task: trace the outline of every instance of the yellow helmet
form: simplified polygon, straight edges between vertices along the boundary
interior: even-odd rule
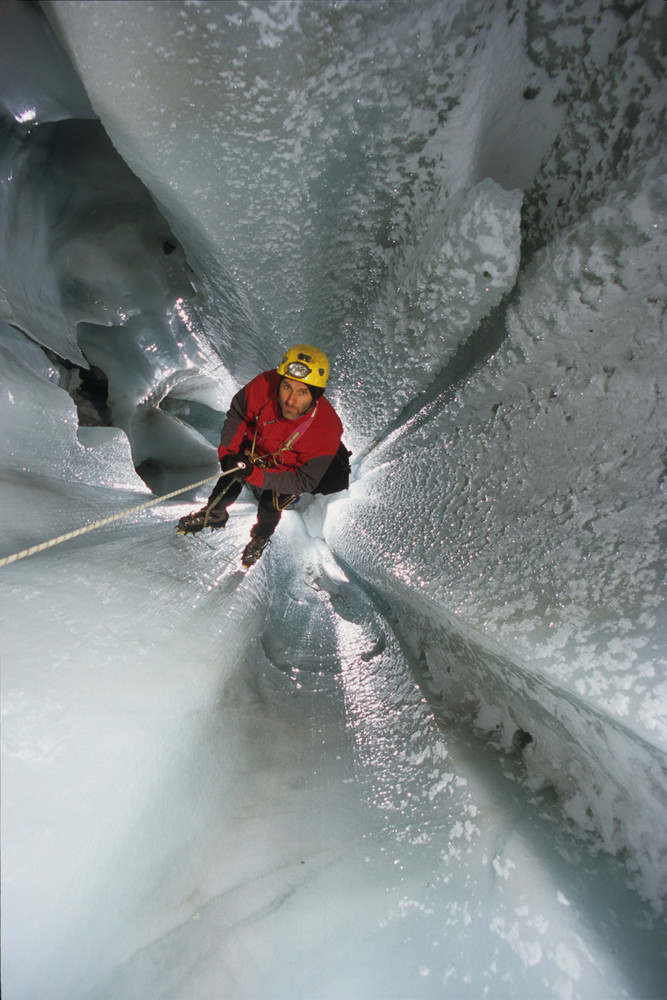
[[[289,348],[284,355],[276,370],[281,376],[300,381],[308,385],[324,389],[328,381],[330,366],[326,355],[319,349],[306,344],[301,344]]]

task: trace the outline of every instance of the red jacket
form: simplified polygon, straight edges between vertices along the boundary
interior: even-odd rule
[[[303,418],[289,420],[282,417],[278,405],[278,388],[282,377],[273,369],[257,376],[234,396],[223,427],[218,452],[219,458],[251,448],[255,439],[254,456],[270,456],[266,468],[255,467],[247,482],[262,490],[269,490],[284,494],[298,494],[312,492],[317,486],[336,453],[342,436],[342,424],[332,405],[322,396]]]

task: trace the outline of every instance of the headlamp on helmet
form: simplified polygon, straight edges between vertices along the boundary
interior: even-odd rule
[[[307,385],[324,390],[328,381],[330,366],[326,356],[320,349],[304,344],[292,347],[286,351],[276,370],[281,376],[303,382]]]

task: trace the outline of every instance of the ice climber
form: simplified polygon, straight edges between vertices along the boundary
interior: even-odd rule
[[[184,534],[200,532],[205,528],[224,528],[228,520],[228,507],[238,498],[244,482],[252,488],[259,501],[257,519],[242,558],[243,566],[250,567],[259,559],[280,520],[282,511],[293,505],[302,493],[331,492],[346,486],[322,482],[341,448],[346,466],[348,453],[341,444],[342,424],[333,407],[323,396],[329,375],[329,363],[325,354],[317,348],[303,344],[288,348],[276,369],[260,373],[234,396],[223,426],[218,454],[223,473],[231,474],[218,479],[205,507],[180,519],[177,529]]]

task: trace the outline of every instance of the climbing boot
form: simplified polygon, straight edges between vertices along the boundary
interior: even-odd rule
[[[247,545],[243,553],[242,560],[242,564],[245,568],[249,568],[255,564],[259,559],[270,540],[270,537],[259,536],[253,537]]]
[[[211,530],[225,527],[228,520],[229,515],[227,511],[222,509],[204,507],[199,511],[190,513],[190,514],[181,518],[178,523],[177,529],[181,534],[198,533],[208,526]]]

